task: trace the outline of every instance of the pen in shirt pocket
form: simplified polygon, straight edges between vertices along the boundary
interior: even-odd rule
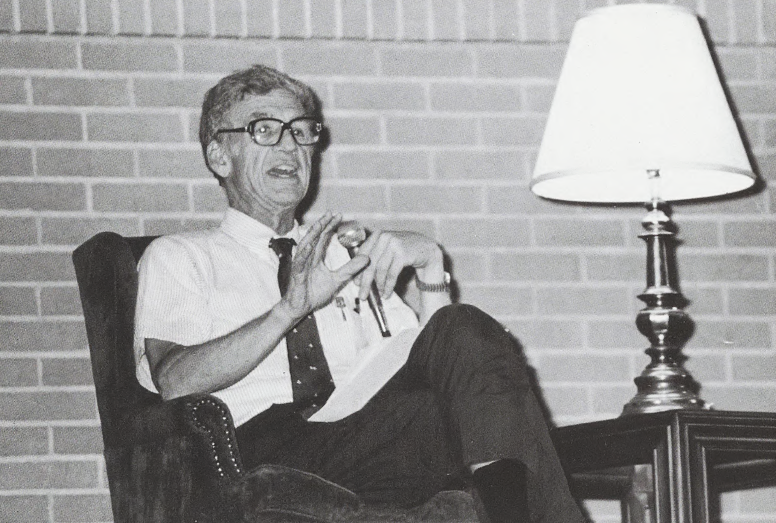
[[[340,296],[336,296],[335,299],[335,303],[336,307],[340,309],[342,316],[344,321],[347,321],[347,316],[345,312],[346,304],[344,297]]]

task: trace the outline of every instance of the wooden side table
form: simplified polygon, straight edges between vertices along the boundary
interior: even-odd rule
[[[729,491],[776,484],[776,413],[699,410],[679,410],[627,416],[614,419],[557,428],[553,432],[553,439],[565,469],[577,494],[582,498],[624,499],[628,496],[640,495],[649,502],[648,512],[655,523],[710,523],[719,519],[719,493]],[[633,478],[650,478],[644,490],[634,494],[633,489],[624,487],[625,482],[632,486]],[[634,514],[628,521],[647,521]]]

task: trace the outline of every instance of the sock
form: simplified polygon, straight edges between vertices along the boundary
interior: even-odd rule
[[[473,472],[473,482],[479,494],[486,512],[491,523],[529,523],[526,484],[527,469],[521,462],[509,459],[502,459],[490,464],[479,468]]]

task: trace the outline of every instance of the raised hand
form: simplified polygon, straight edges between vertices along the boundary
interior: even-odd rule
[[[370,263],[369,256],[360,254],[338,269],[332,270],[325,266],[324,261],[326,250],[338,226],[342,219],[341,215],[327,212],[313,224],[298,245],[292,262],[289,286],[283,299],[294,317],[301,318],[328,303],[342,287]]]
[[[359,255],[366,255],[370,258],[371,262],[358,277],[357,281],[360,287],[359,298],[364,300],[368,294],[371,282],[375,282],[382,297],[390,297],[393,291],[400,273],[406,266],[415,268],[422,280],[428,283],[435,283],[443,279],[443,256],[441,248],[431,239],[421,234],[409,231],[383,231],[377,230],[372,232],[368,239],[359,248]]]

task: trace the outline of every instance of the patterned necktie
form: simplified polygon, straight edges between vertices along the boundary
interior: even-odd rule
[[[333,381],[322,347],[314,315],[310,313],[286,334],[286,340],[292,384],[293,402],[304,417],[308,418],[323,406],[335,388]],[[272,238],[268,245],[279,257],[278,280],[281,295],[285,295],[290,279],[292,252],[295,241],[289,238]]]

